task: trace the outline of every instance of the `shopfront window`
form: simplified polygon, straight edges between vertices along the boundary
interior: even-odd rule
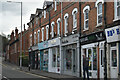
[[[55,48],[52,48],[52,67],[56,67],[56,52]]]
[[[67,70],[71,70],[72,68],[72,50],[70,49],[68,50],[66,50],[66,68]]]
[[[112,50],[112,67],[117,67],[117,54],[116,50]]]
[[[59,48],[57,48],[57,67],[60,67],[60,57]]]
[[[47,69],[48,67],[48,51],[44,51],[43,61],[43,65],[44,69]]]
[[[97,52],[95,46],[93,49],[93,70],[97,70]]]
[[[89,63],[89,70],[92,70],[92,53],[91,49],[88,49],[88,53]]]

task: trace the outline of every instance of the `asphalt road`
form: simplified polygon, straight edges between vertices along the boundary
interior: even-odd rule
[[[46,77],[45,77],[37,75],[30,73],[22,71],[21,72],[18,68],[17,70],[14,66],[4,65],[3,63],[2,68],[2,75],[3,79],[1,80],[54,80]],[[0,75],[1,75],[1,74],[0,73]]]

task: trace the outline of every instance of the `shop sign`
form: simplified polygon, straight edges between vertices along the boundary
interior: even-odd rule
[[[56,39],[49,40],[48,43],[48,47],[51,47],[55,46],[60,45],[60,38],[54,38]]]
[[[107,41],[107,43],[118,41],[120,41],[120,26],[116,26],[111,28],[105,29],[105,30]]]
[[[62,39],[62,44],[69,44],[74,43],[78,41],[78,34],[74,34],[76,35],[73,35],[66,37]]]
[[[43,41],[45,42],[38,43],[38,49],[40,50],[48,48],[48,41]]]
[[[81,44],[85,44],[95,42],[100,41],[105,39],[104,32],[102,31],[100,32],[95,33],[85,36],[81,37],[80,40]]]

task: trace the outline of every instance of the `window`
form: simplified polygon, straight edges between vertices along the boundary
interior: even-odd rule
[[[77,12],[78,12],[77,8],[74,8],[72,12],[73,18],[73,28],[74,30],[77,26]]]
[[[36,32],[34,32],[34,44],[36,44]]]
[[[44,18],[46,18],[46,10],[44,10]]]
[[[36,24],[38,24],[38,18],[36,18]]]
[[[38,42],[39,44],[39,40],[40,36],[39,38],[40,34],[40,30],[38,30]]]
[[[57,35],[60,36],[60,21],[61,21],[59,17],[57,20]]]
[[[68,17],[69,17],[67,12],[64,16],[64,33],[66,37],[68,35],[66,35],[68,32],[67,28],[68,24]]]
[[[32,46],[32,33],[30,36],[30,46]]]
[[[51,27],[52,31],[51,29],[52,39],[54,36],[54,29],[55,23],[53,22],[51,23]]]
[[[116,20],[120,19],[120,1],[118,0],[114,0],[114,8],[115,12],[114,10],[114,16],[115,20]]]
[[[105,2],[102,0],[98,0],[96,1],[97,13],[97,26],[102,25],[102,4]]]
[[[58,10],[57,9],[57,1],[55,0],[54,5],[55,3],[54,11]]]
[[[42,29],[42,41],[44,41],[44,26]]]
[[[90,8],[91,7],[88,6],[84,7],[83,11],[84,15],[84,30],[88,30],[89,26],[88,27],[89,21],[89,12]]]
[[[31,21],[30,26],[32,29],[32,23]]]
[[[48,33],[49,25],[47,25],[46,28],[46,40],[48,40]]]

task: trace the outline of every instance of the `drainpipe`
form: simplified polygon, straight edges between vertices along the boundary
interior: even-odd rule
[[[50,38],[50,32],[51,24],[50,26],[51,21],[50,10],[51,9],[48,10],[49,16],[49,34],[48,32],[49,36],[49,40]]]
[[[107,49],[106,49],[106,44],[107,44],[107,42],[106,39],[105,39],[105,43],[104,43],[104,79],[107,80],[107,55],[106,55],[106,51]],[[105,28],[106,28],[106,1],[104,2],[104,34],[105,34]],[[105,37],[105,38],[107,38]]]
[[[81,67],[81,40],[80,42],[81,34],[81,0],[80,0],[79,5],[79,77],[82,77],[82,73],[81,75],[82,72]]]
[[[62,7],[63,9],[63,4],[61,0],[61,31],[60,29],[61,33],[60,44],[60,76],[62,73],[63,67],[62,63],[63,65],[63,59],[61,58],[63,58],[62,54],[63,54],[62,44],[63,32],[63,11]]]

